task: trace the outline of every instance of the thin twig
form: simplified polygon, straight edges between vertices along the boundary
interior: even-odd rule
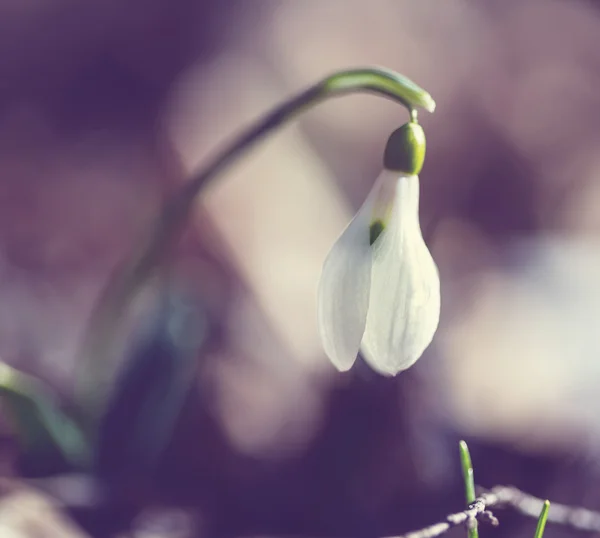
[[[489,509],[511,507],[524,515],[538,519],[546,502],[510,486],[496,486],[489,490],[477,489],[482,493],[465,510],[448,515],[444,520],[419,530],[387,538],[434,538],[442,535],[452,528],[463,525],[468,528],[477,521],[497,526],[500,522]],[[60,477],[30,480],[23,482],[28,486],[40,489],[66,507],[92,507],[107,492],[102,492],[98,483],[83,475],[65,475]],[[582,508],[552,503],[546,521],[584,532],[600,532],[600,512]],[[5,495],[18,483],[7,479],[0,479],[0,496]],[[73,487],[78,493],[78,498],[74,502]]]
[[[500,523],[489,509],[501,507],[512,507],[523,515],[538,518],[544,505],[544,501],[510,486],[496,486],[490,490],[482,492],[477,498],[466,510],[448,515],[445,520],[419,530],[413,531],[392,538],[432,538],[440,536],[452,528],[463,525],[470,529],[479,521],[489,523],[496,526]],[[555,503],[551,504],[547,521],[553,523],[560,524],[578,530],[588,532],[600,532],[600,513],[579,507],[572,507]]]
[[[594,511],[580,507],[573,507],[552,502],[549,512],[547,521],[553,523],[559,524],[582,531],[589,532],[600,532],[600,512]],[[525,515],[537,518],[543,506],[544,501],[521,491],[516,488],[509,486],[495,486],[488,494],[494,496],[496,500],[495,505],[508,505]]]
[[[452,528],[457,526],[464,525],[468,528],[472,528],[476,525],[478,518],[495,526],[498,525],[498,521],[492,513],[487,508],[499,504],[497,496],[490,492],[481,495],[463,511],[447,515],[444,521],[440,522],[419,530],[410,532],[406,534],[394,537],[395,538],[433,538],[443,534]]]

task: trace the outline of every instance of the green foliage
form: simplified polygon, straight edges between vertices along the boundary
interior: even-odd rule
[[[56,398],[50,389],[40,381],[3,363],[0,363],[0,400],[14,429],[17,440],[24,456],[30,464],[40,466],[39,471],[43,471],[42,466],[59,458],[73,468],[85,468],[89,462],[90,451],[85,439],[77,423],[57,406]]]
[[[0,403],[12,426],[21,454],[21,469],[28,475],[41,476],[68,471],[99,472],[106,476],[128,469],[146,472],[151,471],[171,437],[183,403],[193,383],[195,360],[207,334],[206,314],[199,304],[188,301],[183,294],[166,288],[158,305],[141,332],[137,334],[124,365],[118,372],[112,389],[106,399],[104,411],[96,429],[89,429],[83,420],[78,422],[59,407],[58,400],[50,388],[39,380],[0,362]]]
[[[534,538],[542,538],[543,536],[547,520],[550,506],[550,503],[547,499],[544,503],[538,520]]]
[[[205,313],[201,306],[186,299],[184,294],[168,288],[163,290],[161,300],[142,328],[136,332],[124,366],[119,371],[99,424],[95,445],[94,468],[104,475],[130,473],[151,472],[172,436],[179,413],[193,384],[196,359],[207,335],[207,321]]]
[[[465,496],[467,505],[473,503],[476,499],[474,476],[473,468],[469,450],[466,441],[461,440],[459,444],[459,448],[462,471],[465,485]],[[478,530],[476,524],[473,528],[469,528],[468,534],[470,538],[478,538]]]

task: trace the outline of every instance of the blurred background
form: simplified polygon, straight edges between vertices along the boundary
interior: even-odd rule
[[[67,400],[72,397],[81,342],[92,309],[109,276],[135,247],[159,205],[237,131],[287,97],[337,69],[375,64],[398,70],[428,90],[438,103],[436,113],[419,115],[428,137],[428,154],[422,176],[421,226],[442,274],[443,315],[435,341],[415,367],[393,379],[381,378],[359,362],[349,373],[339,374],[323,355],[316,328],[316,286],[326,252],[366,196],[379,172],[386,137],[408,118],[399,105],[367,95],[346,97],[320,105],[261,145],[206,190],[171,260],[171,278],[184,285],[203,314],[206,343],[196,357],[194,385],[156,470],[139,485],[136,477],[115,484],[104,507],[74,515],[49,498],[27,500],[17,481],[1,486],[0,525],[38,536],[117,535],[132,525],[137,536],[385,536],[431,524],[463,506],[457,440],[469,440],[478,485],[509,483],[550,500],[600,509],[600,341],[596,325],[600,304],[600,4],[591,0],[446,1],[276,0],[233,1],[171,0],[81,2],[77,0],[0,0],[0,358],[47,381]],[[484,529],[491,536],[533,536],[535,522],[502,510],[500,529]],[[3,420],[0,462],[4,476],[20,475],[10,424]],[[27,517],[6,508],[19,490],[19,506],[31,506]],[[550,525],[548,537],[573,532]]]

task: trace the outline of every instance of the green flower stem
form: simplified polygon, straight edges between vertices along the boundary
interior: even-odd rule
[[[533,538],[542,538],[543,536],[548,516],[550,506],[550,502],[547,500],[545,500],[538,520],[535,534]]]
[[[465,486],[465,494],[467,506],[476,501],[476,497],[474,475],[472,463],[467,443],[464,441],[460,441],[459,446],[461,464]],[[468,532],[469,538],[478,538],[477,520],[474,520],[473,525],[469,525]]]
[[[336,72],[281,104],[251,125],[222,149],[211,161],[180,188],[166,204],[140,245],[113,277],[104,291],[92,316],[81,354],[81,372],[77,390],[77,400],[86,419],[92,429],[106,397],[109,385],[114,376],[118,353],[115,344],[119,339],[119,325],[127,306],[138,294],[155,272],[169,247],[176,239],[191,212],[196,195],[240,157],[276,129],[315,105],[332,97],[362,92],[372,93],[394,100],[407,108],[412,118],[416,116],[415,107],[421,107],[431,112],[435,109],[435,103],[429,94],[411,81],[395,72],[380,68],[362,68]]]

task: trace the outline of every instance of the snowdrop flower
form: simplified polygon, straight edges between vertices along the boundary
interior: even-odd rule
[[[438,326],[440,311],[440,281],[436,265],[422,237],[418,214],[419,196],[419,173],[423,164],[425,152],[425,138],[423,130],[416,121],[411,121],[393,133],[388,140],[384,158],[384,168],[364,204],[333,246],[325,261],[318,291],[318,316],[319,330],[326,354],[340,371],[346,371],[352,366],[360,349],[367,362],[378,372],[385,375],[395,375],[413,365],[430,343]]]

